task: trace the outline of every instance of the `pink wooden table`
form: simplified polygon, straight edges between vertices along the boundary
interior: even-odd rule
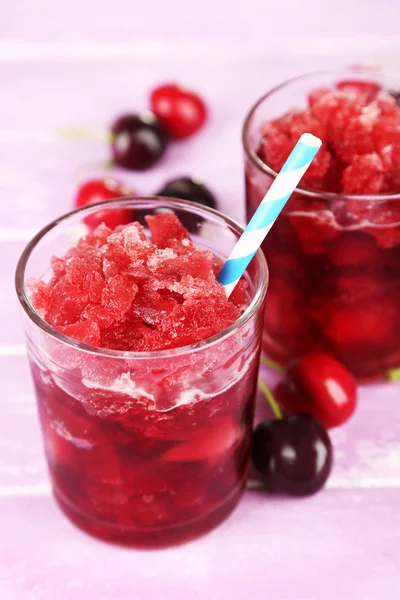
[[[334,432],[336,465],[326,490],[306,500],[274,499],[249,491],[232,517],[217,530],[195,543],[165,551],[141,552],[102,544],[75,529],[60,513],[51,499],[13,284],[13,273],[19,254],[33,232],[53,218],[71,208],[78,170],[88,178],[97,164],[108,156],[106,145],[95,141],[64,139],[57,134],[61,127],[99,127],[112,120],[119,112],[143,108],[151,85],[173,78],[199,89],[208,100],[212,113],[208,127],[192,141],[172,147],[162,165],[145,174],[117,173],[142,193],[152,193],[171,175],[197,174],[218,194],[220,209],[243,221],[243,185],[240,131],[245,112],[254,99],[273,84],[298,72],[368,61],[400,66],[400,42],[396,0],[368,3],[337,0],[322,4],[315,1],[268,3],[263,0],[248,0],[236,9],[216,0],[189,3],[182,0],[154,0],[142,4],[125,1],[52,2],[13,0],[0,8],[0,187],[1,199],[0,244],[1,294],[0,365],[2,412],[0,429],[0,598],[7,600],[160,600],[191,599],[355,600],[400,599],[400,390],[398,385],[378,385],[361,389],[359,411],[349,424]]]

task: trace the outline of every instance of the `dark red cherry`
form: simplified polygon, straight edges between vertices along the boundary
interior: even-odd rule
[[[146,112],[139,115],[132,114],[124,115],[117,119],[112,126],[111,130],[112,136],[112,153],[115,164],[122,167],[133,170],[143,170],[149,168],[159,161],[167,148],[168,140],[168,135],[166,130],[153,113]]]
[[[310,415],[300,414],[260,423],[253,433],[252,454],[252,460],[264,483],[267,490],[273,493],[280,493],[297,496],[303,496],[310,495],[318,491],[325,483],[331,471],[333,456],[332,444],[326,431],[321,424]]]
[[[159,196],[163,196],[187,200],[212,208],[216,208],[216,202],[215,198],[208,188],[202,183],[190,177],[179,177],[181,178],[172,179],[167,182],[157,194]]]
[[[208,188],[201,182],[190,177],[182,177],[170,180],[157,192],[157,196],[162,196],[176,198],[186,200],[205,206],[212,208],[216,208],[216,202],[215,198]],[[193,233],[197,231],[203,221],[198,215],[182,212],[177,215],[185,227],[189,231]]]
[[[389,93],[394,99],[397,105],[400,106],[400,89],[395,89],[397,90],[390,90]]]

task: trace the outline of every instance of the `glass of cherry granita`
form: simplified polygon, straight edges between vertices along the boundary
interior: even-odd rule
[[[17,267],[16,284],[21,306],[45,449],[55,497],[65,514],[83,530],[107,540],[140,547],[157,547],[180,543],[209,531],[229,515],[242,495],[247,477],[267,281],[267,266],[260,250],[228,302],[215,274],[241,234],[242,228],[223,214],[188,202],[156,197],[115,200],[72,212],[45,227],[26,248]],[[111,224],[114,229],[98,223],[100,210],[103,222]]]
[[[343,71],[311,74],[292,79],[269,92],[254,105],[245,122],[243,133],[245,157],[247,216],[251,217],[300,135],[307,131],[323,139],[323,146],[267,237],[263,247],[268,259],[270,279],[262,345],[271,357],[283,363],[307,351],[318,350],[330,353],[345,363],[359,380],[379,379],[400,363],[400,85],[381,74]]]

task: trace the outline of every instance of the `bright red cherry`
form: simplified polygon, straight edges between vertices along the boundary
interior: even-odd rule
[[[343,364],[326,354],[314,352],[305,354],[288,365],[285,379],[280,382],[275,391],[275,397],[286,414],[308,413],[314,417],[327,428],[338,426],[347,420],[355,410],[357,393],[355,380]]]
[[[166,127],[172,138],[177,139],[184,139],[192,135],[202,127],[207,117],[207,109],[205,104],[201,98],[195,93],[180,87],[174,84],[167,84],[158,87],[153,90],[150,97],[151,110],[155,113],[158,118]]]
[[[135,194],[124,185],[112,179],[99,179],[85,182],[79,189],[76,196],[74,206],[78,208],[104,201],[126,196],[131,196]],[[92,230],[102,223],[113,229],[119,225],[130,223],[133,216],[131,211],[122,209],[109,209],[107,210],[99,210],[95,213],[85,217],[84,221]]]

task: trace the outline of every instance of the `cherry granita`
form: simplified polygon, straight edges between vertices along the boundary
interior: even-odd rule
[[[52,335],[45,334],[30,357],[46,454],[56,499],[64,512],[80,527],[94,535],[112,541],[146,547],[164,546],[188,540],[213,528],[234,509],[245,488],[249,463],[262,327],[262,309],[238,323],[251,299],[248,281],[253,285],[251,275],[241,280],[228,301],[222,286],[215,280],[223,261],[211,252],[196,246],[174,212],[139,217],[146,226],[136,222],[111,229],[103,224],[92,230],[63,256],[52,258],[52,275],[45,281],[35,280],[30,283],[31,300],[38,314],[53,328]],[[72,339],[59,337],[58,331]]]
[[[217,282],[214,270],[215,257],[212,253],[194,246],[187,231],[172,212],[145,217],[151,233],[151,241],[146,236],[144,227],[137,222],[111,229],[103,224],[83,238],[61,258],[53,258],[53,276],[49,282],[38,281],[32,282],[32,302],[45,320],[62,333],[92,345],[118,350],[150,351],[183,346],[211,337],[237,320],[246,303],[245,293],[246,283],[242,281],[231,302],[227,299],[222,285]]]
[[[337,84],[336,89],[322,88],[310,92],[306,109],[294,109],[282,116],[265,123],[262,128],[258,154],[262,160],[276,171],[280,170],[294,145],[302,133],[309,132],[321,138],[324,144],[302,180],[303,185],[312,189],[357,194],[379,193],[383,188],[385,192],[396,192],[400,190],[391,177],[392,157],[400,154],[400,109],[392,95],[381,89],[373,82],[342,81]],[[339,182],[332,182],[329,170],[332,162],[335,166]],[[342,165],[342,170],[337,168],[338,163]],[[364,154],[370,157],[363,159]]]
[[[292,195],[263,244],[270,271],[269,289],[265,315],[264,348],[275,360],[286,363],[308,352],[325,352],[343,362],[357,378],[364,380],[380,378],[400,365],[400,107],[395,96],[375,81],[361,80],[359,75],[310,90],[305,96],[304,83],[288,82],[283,98],[299,84],[300,95],[307,98],[305,108],[294,108],[259,125],[248,120],[248,140],[263,163],[275,172],[279,171],[302,133],[309,132],[321,138],[323,145],[301,182],[298,190]],[[246,166],[247,215],[249,220],[275,177],[248,155]],[[266,105],[283,106],[279,99],[283,85],[257,105],[254,111],[266,110]]]

